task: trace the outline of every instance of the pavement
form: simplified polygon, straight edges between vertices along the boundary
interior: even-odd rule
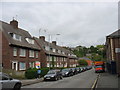
[[[22,84],[22,86],[30,85],[33,84],[38,83],[43,81],[43,78],[40,78],[36,79],[31,79],[21,80]]]
[[[112,89],[112,88],[116,89],[117,88],[118,90],[118,84],[120,84],[118,80],[119,78],[120,80],[120,78],[117,77],[117,75],[106,73],[100,73],[100,76],[97,83],[97,88],[107,88]]]

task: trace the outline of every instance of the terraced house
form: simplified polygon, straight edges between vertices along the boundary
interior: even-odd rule
[[[14,20],[10,21],[10,25],[9,23],[6,23],[2,21],[0,21],[0,32],[2,35],[2,64],[3,69],[10,69],[18,71],[23,71],[31,67],[36,67],[37,69],[40,65],[40,48],[29,33],[29,32],[18,27],[18,21]]]
[[[78,65],[77,61],[77,57],[69,50],[57,45],[56,42],[57,41],[52,41],[54,42],[50,43],[46,41],[45,42],[45,38],[44,36],[40,36],[39,38],[34,37],[35,40],[40,47],[41,49],[41,57],[42,61],[41,59],[42,63],[42,67],[76,67]]]
[[[117,73],[120,77],[120,29],[116,31],[106,37],[106,44],[107,58],[107,68],[109,72],[115,74],[113,73]]]

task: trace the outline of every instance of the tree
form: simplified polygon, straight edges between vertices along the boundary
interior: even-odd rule
[[[86,60],[82,59],[83,60],[79,60],[78,62],[80,66],[87,66],[88,64]]]

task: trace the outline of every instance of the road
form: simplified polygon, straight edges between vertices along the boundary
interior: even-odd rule
[[[94,69],[92,69],[87,71],[86,71],[70,77],[63,78],[62,80],[56,81],[45,81],[38,83],[30,85],[24,86],[21,88],[91,88],[97,76],[97,75],[98,74],[94,73]]]

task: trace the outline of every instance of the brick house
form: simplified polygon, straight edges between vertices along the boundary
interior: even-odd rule
[[[116,74],[120,75],[120,29],[115,32],[111,34],[106,37],[106,47],[107,61],[107,68],[110,73],[118,73]]]
[[[42,61],[41,59],[42,65],[42,67],[76,67],[78,65],[76,56],[74,55],[73,54],[73,53],[69,51],[71,50],[68,50],[62,47],[57,45],[56,42],[57,41],[52,41],[52,43],[50,43],[46,41],[45,42],[45,38],[44,36],[40,36],[39,38],[34,37],[35,40],[38,45],[40,46],[41,50],[41,57]]]
[[[1,42],[2,48],[2,65],[3,69],[11,69],[17,71],[23,71],[31,67],[36,67],[36,69],[39,65],[40,67],[40,48],[29,33],[29,32],[18,27],[18,21],[14,20],[10,21],[10,24],[9,24],[2,21],[0,21],[0,33],[2,36],[2,38],[0,42]]]

